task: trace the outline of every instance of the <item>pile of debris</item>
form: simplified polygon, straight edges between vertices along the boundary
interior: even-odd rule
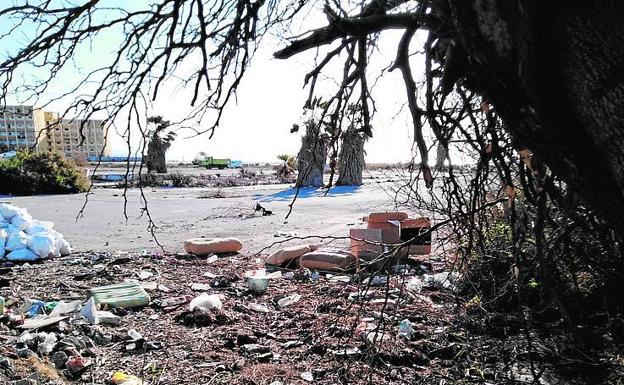
[[[375,271],[357,270],[358,254],[316,245],[301,245],[278,250],[263,261],[239,253],[243,244],[235,238],[193,238],[184,243],[187,254],[77,253],[40,264],[6,265],[0,269],[0,292],[6,299],[0,311],[0,382],[29,385],[33,369],[40,384],[47,378],[57,385],[66,379],[78,381],[130,385],[161,383],[191,384],[212,381],[216,383],[341,383],[348,376],[355,376],[355,381],[385,384],[414,381],[433,370],[444,374],[451,370],[444,362],[457,354],[457,349],[445,347],[444,340],[452,313],[451,306],[456,274],[439,271],[444,262],[433,256]]]
[[[53,229],[54,223],[45,221],[36,220],[24,209],[10,204],[0,203],[0,260],[5,259],[11,261],[31,261],[64,255],[70,255],[71,249],[69,244],[60,233]]]

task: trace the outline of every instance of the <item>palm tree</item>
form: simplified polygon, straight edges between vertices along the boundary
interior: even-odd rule
[[[284,180],[288,180],[296,169],[296,160],[294,156],[287,154],[280,154],[277,158],[283,162],[283,163],[275,167],[276,173],[278,177]]]
[[[296,183],[298,187],[304,187],[308,186],[319,187],[323,186],[323,174],[328,151],[326,143],[327,136],[321,134],[320,124],[311,119],[306,122],[306,132],[302,139],[302,145],[297,157],[298,163],[298,175]]]
[[[366,137],[352,126],[342,133],[342,142],[338,164],[339,176],[336,185],[348,186],[353,185],[358,186],[362,184],[362,175],[365,167],[364,150],[364,144]]]
[[[148,139],[147,161],[146,163],[148,172],[166,173],[167,171],[165,155],[177,135],[175,131],[164,132],[172,125],[170,121],[162,119],[162,116],[148,117],[148,124],[155,126],[147,131],[146,136]]]

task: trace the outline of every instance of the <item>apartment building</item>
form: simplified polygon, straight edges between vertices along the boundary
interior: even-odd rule
[[[63,119],[59,121],[57,116],[55,120],[46,120],[46,128],[41,136],[39,148],[46,151],[63,153],[66,157],[76,159],[86,159],[90,157],[107,156],[111,156],[110,145],[106,137],[106,127],[104,121],[92,119],[88,120],[80,119]]]
[[[0,143],[6,144],[9,150],[13,150],[30,148],[36,151],[59,152],[69,158],[85,160],[90,157],[111,156],[110,145],[106,137],[107,128],[103,120],[65,119],[59,119],[59,113],[45,111],[28,106],[7,106],[3,109],[0,108]]]
[[[10,151],[20,149],[34,148],[37,143],[37,128],[35,122],[35,114],[32,106],[7,106],[3,110],[0,106],[0,142],[6,145]]]

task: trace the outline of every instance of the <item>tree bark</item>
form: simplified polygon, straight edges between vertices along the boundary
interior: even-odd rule
[[[320,128],[315,122],[308,122],[306,125],[306,133],[302,138],[302,145],[297,157],[298,161],[298,173],[296,187],[319,187],[323,186],[323,177],[325,162],[327,155],[327,148],[324,140],[320,134]]]
[[[165,155],[170,145],[169,143],[165,143],[160,137],[156,137],[151,139],[148,145],[147,158],[146,164],[148,172],[167,173],[166,160]]]
[[[624,235],[624,2],[615,0],[581,1],[542,1],[450,0],[461,44],[469,59],[465,77],[466,85],[483,94],[502,117],[520,147],[527,147],[542,160],[621,234]]]
[[[339,158],[339,176],[336,185],[349,186],[358,186],[362,184],[362,175],[365,167],[364,150],[364,145],[365,139],[363,135],[353,129],[349,129],[342,134],[342,143]]]

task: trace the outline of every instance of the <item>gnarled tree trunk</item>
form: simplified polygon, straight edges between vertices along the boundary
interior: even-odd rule
[[[324,138],[320,134],[320,126],[311,121],[306,123],[306,133],[302,138],[302,145],[297,157],[298,161],[298,175],[296,185],[298,187],[319,187],[323,186],[323,175],[326,157],[327,157],[327,149]]]
[[[363,135],[351,128],[342,134],[342,144],[339,157],[339,162],[338,166],[339,172],[339,176],[336,185],[354,185],[358,186],[362,184],[362,175],[365,167],[364,150],[364,145],[365,139]]]
[[[468,58],[465,77],[467,85],[483,94],[502,117],[520,148],[528,148],[562,178],[622,235],[624,232],[624,2],[616,0],[572,1],[544,1],[450,0],[459,35],[459,41]]]
[[[165,155],[167,151],[171,144],[165,142],[159,137],[153,137],[150,141],[148,145],[147,158],[146,164],[148,172],[165,173],[167,172],[166,161]]]

